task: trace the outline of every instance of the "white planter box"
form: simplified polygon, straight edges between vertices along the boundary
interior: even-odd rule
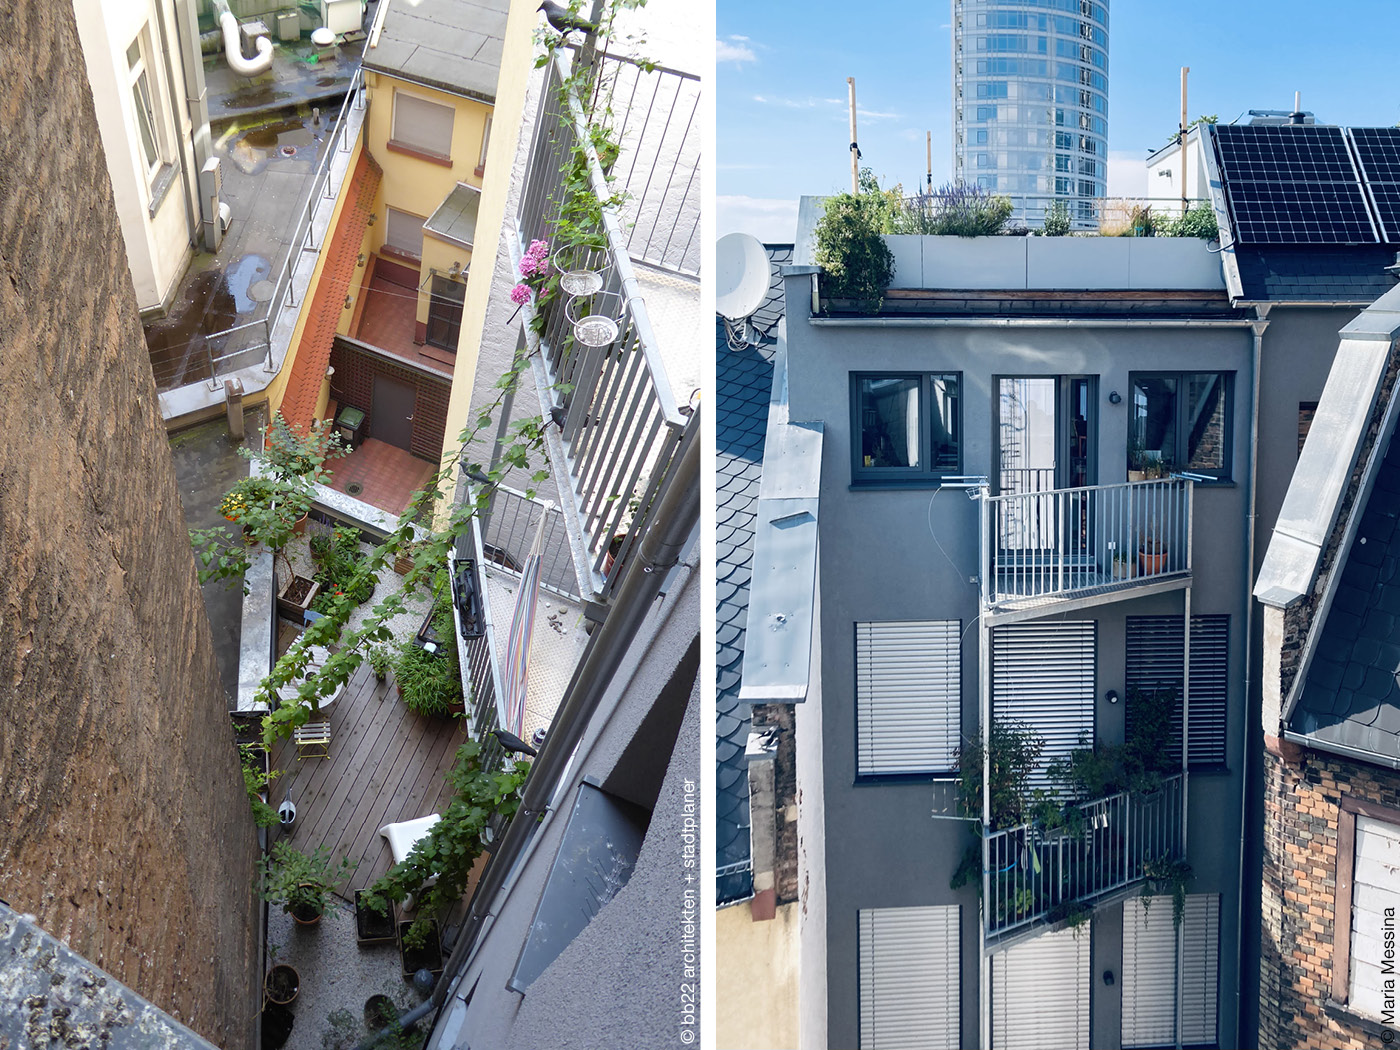
[[[1207,242],[1194,238],[1022,237],[991,237],[913,236],[902,235],[885,237],[896,260],[892,289],[959,290],[1219,290],[1225,287],[1219,252],[1210,252]]]

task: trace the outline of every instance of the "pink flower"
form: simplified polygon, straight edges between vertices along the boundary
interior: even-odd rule
[[[547,253],[547,242],[537,239],[532,241],[526,252],[526,256],[534,257],[538,259],[543,259]]]
[[[528,254],[520,260],[519,269],[522,276],[529,277],[536,275],[538,269],[542,264],[542,260]]]
[[[520,283],[515,286],[510,294],[511,301],[518,305],[522,305],[529,301],[531,294],[530,288],[525,283]]]

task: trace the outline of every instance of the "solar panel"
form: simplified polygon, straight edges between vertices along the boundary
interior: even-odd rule
[[[1388,243],[1400,243],[1400,128],[1385,127],[1381,128],[1352,128],[1350,132],[1360,164],[1364,181],[1372,196],[1381,222],[1383,239]]]
[[[1271,244],[1342,244],[1375,243],[1377,239],[1362,190],[1340,127],[1310,125],[1252,126],[1225,125],[1213,128],[1236,241],[1240,243]]]

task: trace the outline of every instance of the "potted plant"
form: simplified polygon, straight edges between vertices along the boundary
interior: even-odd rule
[[[276,961],[280,946],[274,943],[269,945],[269,955],[272,965],[265,976],[264,989],[267,1000],[272,1003],[285,1006],[295,1000],[299,992],[299,975],[295,968],[288,964],[280,964]]]
[[[1158,526],[1153,524],[1144,528],[1140,536],[1138,562],[1139,576],[1151,576],[1160,574],[1165,570],[1167,555],[1167,548],[1158,531]]]
[[[432,652],[417,643],[416,639],[410,638],[401,643],[392,664],[399,696],[409,708],[419,714],[438,717],[445,717],[464,709],[464,700],[454,645],[445,645]]]
[[[384,943],[394,940],[395,930],[393,918],[387,911],[379,911],[364,902],[365,890],[356,890],[354,896],[357,942],[362,945]]]
[[[244,578],[252,562],[248,547],[262,545],[273,553],[279,613],[299,621],[320,588],[316,581],[297,575],[285,553],[285,547],[303,526],[314,499],[315,485],[329,480],[324,461],[345,454],[339,435],[319,422],[303,431],[291,427],[279,414],[265,431],[265,449],[259,452],[240,448],[241,455],[260,464],[260,471],[236,483],[222,499],[219,508],[224,517],[242,528],[242,542],[237,542],[225,526],[189,533],[200,564],[200,580]]]
[[[424,924],[418,920],[398,922],[398,927],[403,975],[407,978],[424,969],[436,974],[442,974],[443,966],[439,928],[436,918]]]
[[[893,255],[882,234],[886,207],[882,196],[878,192],[860,194],[842,193],[827,199],[822,217],[815,227],[816,261],[821,268],[820,280],[823,295],[831,300],[845,300],[831,304],[838,309],[842,306],[867,314],[878,313],[894,273]]]
[[[392,657],[388,649],[380,644],[368,647],[367,658],[377,681],[383,682],[392,664]]]
[[[328,848],[322,845],[313,854],[306,854],[282,840],[261,860],[260,867],[264,879],[261,894],[266,901],[283,904],[284,909],[299,925],[313,925],[319,922],[327,907],[335,886],[354,869],[347,858],[342,858],[340,864],[332,867]]]

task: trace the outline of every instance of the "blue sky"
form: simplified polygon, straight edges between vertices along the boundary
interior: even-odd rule
[[[944,0],[923,4],[820,0],[717,0],[717,233],[742,229],[769,240],[790,239],[798,197],[849,188],[847,76],[855,76],[862,164],[871,167],[886,185],[902,183],[909,192],[925,173],[925,132],[932,131],[934,184],[951,175],[951,2]],[[1146,179],[1142,158],[1174,132],[1179,118],[1179,67],[1189,65],[1189,113],[1215,113],[1225,123],[1253,108],[1291,109],[1295,90],[1319,121],[1357,126],[1400,124],[1400,84],[1393,73],[1400,42],[1400,4],[1393,0],[1345,0],[1327,5],[1291,0],[1177,0],[1171,3],[1134,1],[1110,3],[1109,110],[1110,194],[1144,194]]]

